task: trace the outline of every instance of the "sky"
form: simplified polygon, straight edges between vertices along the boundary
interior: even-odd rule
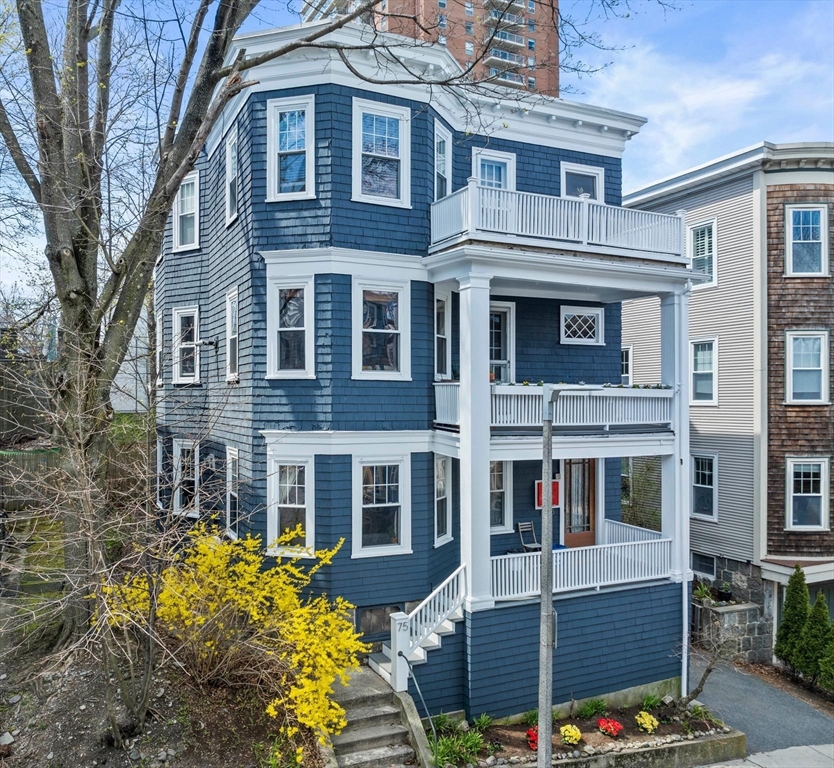
[[[565,76],[562,83],[577,92],[564,94],[564,98],[630,112],[650,120],[627,146],[623,160],[623,190],[627,192],[661,178],[759,142],[834,141],[834,0],[678,0],[679,10],[665,12],[648,0],[632,3],[637,13],[628,19],[603,21],[594,25],[607,43],[621,50],[587,53],[594,65],[609,63],[601,72],[585,77]]]

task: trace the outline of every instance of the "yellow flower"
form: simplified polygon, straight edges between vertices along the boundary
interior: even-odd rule
[[[638,728],[643,732],[651,734],[658,728],[658,720],[647,711],[639,711],[635,718]]]
[[[574,745],[578,744],[582,737],[580,730],[575,725],[570,724],[560,727],[561,743],[567,745]]]

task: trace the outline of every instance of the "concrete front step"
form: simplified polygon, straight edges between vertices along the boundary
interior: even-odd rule
[[[340,735],[333,737],[332,742],[336,754],[345,756],[356,752],[405,744],[408,742],[408,730],[398,723],[383,725],[371,725],[366,727],[343,731]]]
[[[379,726],[399,725],[401,721],[401,712],[395,705],[373,701],[365,705],[350,708],[347,712],[347,726],[342,733],[350,732],[358,729]]]
[[[387,747],[375,748],[343,755],[337,757],[338,768],[398,768],[408,763],[414,763],[416,758],[413,749],[407,744]]]
[[[391,682],[391,663],[390,659],[386,654],[379,652],[370,655],[368,660],[370,668],[387,684]]]

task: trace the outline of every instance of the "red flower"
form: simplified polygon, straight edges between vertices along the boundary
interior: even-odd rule
[[[602,733],[611,737],[612,738],[616,738],[623,729],[623,725],[614,719],[600,718],[597,722],[598,728]]]
[[[538,726],[534,726],[526,731],[527,740],[529,748],[533,751],[537,751],[538,743]]]

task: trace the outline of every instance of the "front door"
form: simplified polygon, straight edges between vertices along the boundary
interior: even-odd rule
[[[564,544],[569,547],[593,546],[595,541],[595,462],[592,458],[580,460],[564,460],[563,481],[564,493],[563,508],[565,524]]]

